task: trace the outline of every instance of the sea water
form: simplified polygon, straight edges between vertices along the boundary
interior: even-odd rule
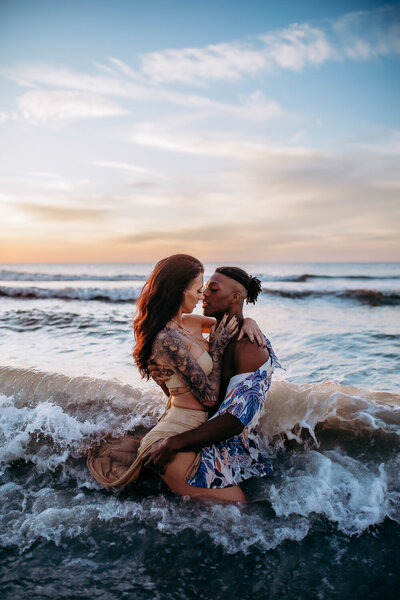
[[[201,502],[175,497],[160,484],[142,482],[133,490],[117,494],[102,489],[91,477],[85,466],[84,451],[109,434],[122,435],[126,430],[150,429],[163,411],[166,399],[156,384],[141,380],[132,360],[133,335],[132,326],[136,298],[153,264],[104,264],[0,265],[0,589],[3,598],[74,598],[238,598],[301,599],[394,598],[398,592],[400,511],[399,460],[400,407],[399,382],[400,354],[400,263],[347,264],[281,264],[259,263],[240,265],[262,280],[263,291],[256,305],[246,307],[246,315],[255,318],[270,340],[286,371],[275,373],[260,427],[261,442],[275,469],[271,476],[246,482],[243,487],[250,501],[246,506]],[[206,279],[216,265],[206,264]]]

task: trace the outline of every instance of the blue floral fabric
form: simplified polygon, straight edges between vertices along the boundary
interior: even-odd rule
[[[194,476],[188,480],[189,484],[197,487],[220,488],[239,484],[243,481],[254,476],[259,477],[272,473],[272,465],[260,449],[257,427],[264,409],[264,404],[271,382],[274,367],[282,368],[267,338],[266,339],[267,345],[270,355],[268,361],[255,371],[244,376],[226,395],[219,409],[212,418],[228,413],[239,419],[244,426],[243,431],[238,435],[219,443],[202,449],[200,466]]]

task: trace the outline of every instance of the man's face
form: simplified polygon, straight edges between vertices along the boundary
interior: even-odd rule
[[[204,297],[203,304],[203,312],[205,316],[213,316],[215,317],[229,311],[231,307],[234,291],[233,280],[226,276],[220,273],[214,273],[208,281],[203,293]]]

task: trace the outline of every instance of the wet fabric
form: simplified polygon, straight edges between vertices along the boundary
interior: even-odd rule
[[[195,474],[188,479],[188,483],[193,486],[211,488],[221,488],[239,484],[243,481],[252,477],[262,477],[272,472],[272,466],[268,458],[260,448],[257,427],[264,410],[264,405],[271,382],[273,372],[275,367],[282,368],[267,338],[267,345],[270,355],[269,359],[254,372],[236,375],[232,377],[228,386],[226,395],[218,411],[212,418],[228,413],[240,420],[244,427],[243,431],[238,435],[219,443],[202,449],[198,456]]]
[[[154,428],[143,437],[140,443],[131,433],[119,439],[108,438],[101,443],[99,447],[90,451],[87,460],[87,465],[91,473],[98,483],[106,487],[112,487],[121,488],[136,480],[139,476],[145,459],[145,455],[152,445],[159,440],[176,435],[197,427],[207,420],[207,413],[200,410],[185,409],[169,405],[167,410]]]

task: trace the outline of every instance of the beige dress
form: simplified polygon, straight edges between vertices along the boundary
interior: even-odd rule
[[[144,436],[140,443],[137,437],[129,433],[120,439],[109,438],[103,441],[98,448],[90,450],[87,459],[87,466],[96,481],[106,487],[114,487],[119,488],[124,487],[138,478],[145,459],[145,455],[154,443],[161,439],[171,437],[197,427],[208,419],[208,413],[202,410],[186,409],[173,406],[171,402],[172,396],[176,389],[183,389],[184,383],[174,374],[166,383],[166,384],[172,394],[169,398],[166,411],[162,416],[155,427]],[[205,351],[196,360],[207,376],[211,373],[213,366],[211,356]],[[193,473],[194,466],[188,471],[188,476]]]

